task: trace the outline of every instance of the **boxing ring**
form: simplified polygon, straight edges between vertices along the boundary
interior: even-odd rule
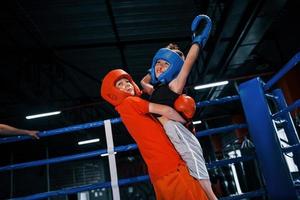
[[[264,188],[257,190],[239,194],[234,194],[227,197],[219,198],[222,200],[231,200],[265,196],[273,200],[280,200],[284,199],[288,200],[297,199],[299,194],[299,185],[295,184],[284,157],[283,153],[293,152],[293,160],[295,164],[300,170],[300,149],[299,138],[291,117],[290,112],[300,106],[300,99],[289,105],[287,105],[281,89],[270,90],[274,84],[290,70],[300,62],[300,51],[276,74],[266,83],[265,83],[258,77],[243,83],[239,87],[239,95],[226,97],[209,101],[198,102],[196,107],[201,107],[229,103],[235,101],[241,101],[244,111],[247,124],[233,124],[222,127],[215,128],[197,132],[196,135],[198,138],[215,134],[230,132],[242,128],[248,128],[249,133],[255,146],[255,154],[247,156],[243,156],[215,161],[207,164],[207,168],[210,169],[228,165],[252,160],[256,160],[259,164],[260,173],[262,174]],[[39,137],[47,137],[87,129],[98,127],[104,127],[107,141],[107,148],[99,150],[71,155],[9,165],[0,167],[0,172],[58,163],[96,157],[103,155],[108,155],[111,181],[64,188],[57,190],[40,193],[22,197],[12,198],[16,200],[20,199],[24,200],[29,199],[43,199],[52,197],[77,193],[102,188],[112,188],[112,195],[114,200],[120,199],[119,186],[142,182],[149,181],[148,175],[135,177],[124,179],[118,179],[116,168],[115,153],[136,150],[137,144],[130,144],[122,146],[114,146],[111,126],[122,121],[118,118],[99,121],[39,132]],[[284,122],[282,125],[289,143],[289,147],[281,148],[275,124],[275,120]],[[16,142],[32,139],[28,136],[18,136],[14,137],[0,138],[0,144]],[[278,112],[272,113],[268,104],[268,98],[277,103]]]

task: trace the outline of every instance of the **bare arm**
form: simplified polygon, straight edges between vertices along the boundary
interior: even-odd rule
[[[38,132],[39,131],[29,130],[19,129],[8,125],[2,124],[0,124],[0,134],[3,135],[29,135],[37,139],[39,138],[37,134]]]
[[[148,74],[144,76],[142,80],[140,81],[142,88],[143,86],[143,91],[147,93],[149,95],[151,95],[154,90],[153,86],[150,84],[151,78],[151,76],[148,72]]]
[[[149,112],[154,114],[158,114],[163,116],[169,119],[183,123],[186,123],[186,120],[174,109],[168,106],[154,103],[149,103]]]
[[[193,66],[193,65],[197,59],[200,51],[200,46],[197,44],[193,44],[190,49],[187,56],[182,68],[178,75],[174,80],[170,82],[169,86],[171,90],[175,92],[175,93],[182,94],[183,89],[186,83],[187,78]]]

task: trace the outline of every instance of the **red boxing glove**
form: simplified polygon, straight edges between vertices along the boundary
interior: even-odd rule
[[[196,104],[193,98],[184,94],[181,94],[176,100],[174,104],[174,108],[180,113],[182,113],[183,117],[186,119],[192,119],[195,113],[196,109]]]

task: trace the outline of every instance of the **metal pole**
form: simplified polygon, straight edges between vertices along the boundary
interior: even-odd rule
[[[272,119],[269,107],[264,93],[263,82],[259,78],[255,78],[240,85],[239,91],[242,104],[248,125],[248,129],[255,146],[257,158],[265,181],[268,197],[273,200],[292,199],[297,199],[297,193],[293,183],[292,178],[282,152],[275,128]]]
[[[46,174],[47,188],[47,192],[51,191],[50,190],[50,180],[49,171],[49,167],[50,167],[48,163],[46,166]],[[47,145],[46,150],[46,158],[48,161],[49,157],[49,150]],[[50,200],[50,198],[47,199]]]
[[[282,123],[283,127],[284,127],[285,133],[289,142],[289,145],[293,146],[291,145],[299,144],[299,138],[290,113],[288,112],[286,112],[281,115],[281,117],[286,121]],[[281,89],[277,89],[272,92],[277,98],[274,98],[275,101],[280,111],[288,107],[283,93]],[[300,151],[296,151],[294,152],[293,153],[293,159],[299,170],[300,168]]]
[[[13,191],[14,179],[13,181],[14,171],[12,170],[10,170],[10,198],[13,198]],[[13,152],[11,152],[11,158],[10,163],[13,164],[14,156],[13,157]]]

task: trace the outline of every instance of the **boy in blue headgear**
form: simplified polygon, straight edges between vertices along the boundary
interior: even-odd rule
[[[198,15],[194,20],[192,24],[192,34],[193,43],[187,55],[186,60],[183,54],[179,49],[177,45],[170,44],[165,48],[160,49],[155,55],[153,59],[151,68],[149,73],[142,79],[141,84],[144,89],[144,91],[150,95],[150,102],[167,105],[173,107],[185,117],[188,122],[192,118],[196,108],[194,100],[187,96],[182,94],[188,76],[195,61],[196,61],[200,51],[204,46],[209,36],[212,24],[210,18],[205,15]],[[216,200],[217,198],[212,190],[211,185],[203,156],[202,149],[198,140],[184,125],[179,122],[172,121],[165,117],[156,115],[157,119],[161,122],[170,140],[187,165],[189,169],[190,174],[199,181],[207,196],[211,200]]]

